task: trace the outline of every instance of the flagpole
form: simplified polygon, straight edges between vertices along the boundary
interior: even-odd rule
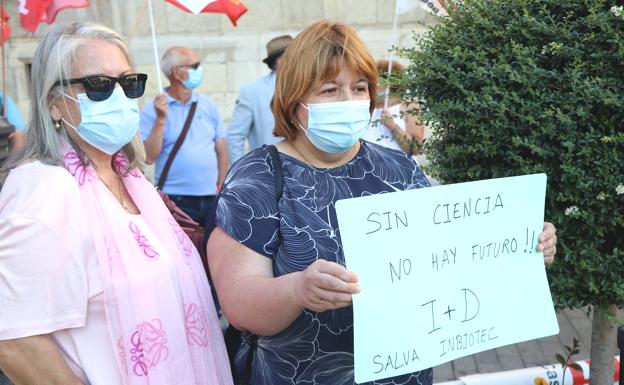
[[[398,9],[399,0],[395,0],[395,8],[393,24],[392,32],[391,37],[395,34],[397,29]],[[388,63],[387,78],[389,79],[392,73],[393,51],[391,49]],[[384,109],[388,109],[389,93],[389,86],[387,85],[385,90]]]
[[[150,21],[151,33],[154,57],[156,67],[157,81],[158,85],[159,93],[162,92],[163,88],[161,76],[161,73],[158,50],[156,36],[154,22],[154,14],[152,4],[152,0],[148,0],[149,17]]]

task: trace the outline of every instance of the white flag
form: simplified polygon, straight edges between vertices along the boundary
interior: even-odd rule
[[[423,9],[428,11],[436,15],[443,16],[447,16],[448,14],[445,8],[439,1],[435,0],[397,0],[396,14],[401,14],[409,11],[419,6]]]
[[[433,0],[419,0],[421,4],[421,8],[439,16],[448,16],[448,14],[445,8],[439,1]]]
[[[178,3],[182,5],[195,14],[199,14],[207,5],[213,2],[218,1],[216,0],[177,0],[177,4]]]
[[[396,11],[397,14],[401,14],[409,11],[417,7],[421,1],[422,0],[397,0]]]

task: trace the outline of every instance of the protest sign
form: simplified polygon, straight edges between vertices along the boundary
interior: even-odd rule
[[[362,291],[354,297],[354,340],[355,380],[359,383],[410,373],[485,350],[558,333],[558,326],[547,281],[542,253],[535,250],[543,227],[546,175],[538,174],[434,187],[342,200],[335,205],[347,267],[358,274]]]

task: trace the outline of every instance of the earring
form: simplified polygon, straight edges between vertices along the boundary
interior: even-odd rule
[[[58,121],[53,121],[53,125],[56,130],[58,131],[62,128],[61,121],[62,120],[56,120]]]

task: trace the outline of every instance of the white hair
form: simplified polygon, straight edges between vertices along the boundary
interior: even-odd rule
[[[37,46],[33,59],[31,71],[30,104],[30,119],[28,123],[27,138],[24,148],[15,156],[10,158],[4,165],[0,177],[0,184],[4,182],[9,171],[13,168],[27,160],[38,160],[48,164],[62,165],[61,145],[65,142],[69,142],[79,154],[85,164],[87,161],[82,151],[67,135],[64,129],[56,130],[50,112],[50,99],[61,97],[66,100],[59,86],[54,86],[57,81],[68,79],[69,75],[76,66],[76,53],[78,48],[94,40],[99,39],[109,42],[119,47],[132,67],[131,55],[126,45],[118,34],[107,27],[97,24],[78,22],[56,24],[51,27]],[[138,166],[144,158],[144,150],[140,137],[136,134],[132,141],[122,148],[132,167]]]
[[[182,52],[183,47],[175,46],[166,50],[162,57],[161,62],[161,69],[162,71],[168,79],[171,79],[172,73],[174,68],[182,64],[185,56]]]

